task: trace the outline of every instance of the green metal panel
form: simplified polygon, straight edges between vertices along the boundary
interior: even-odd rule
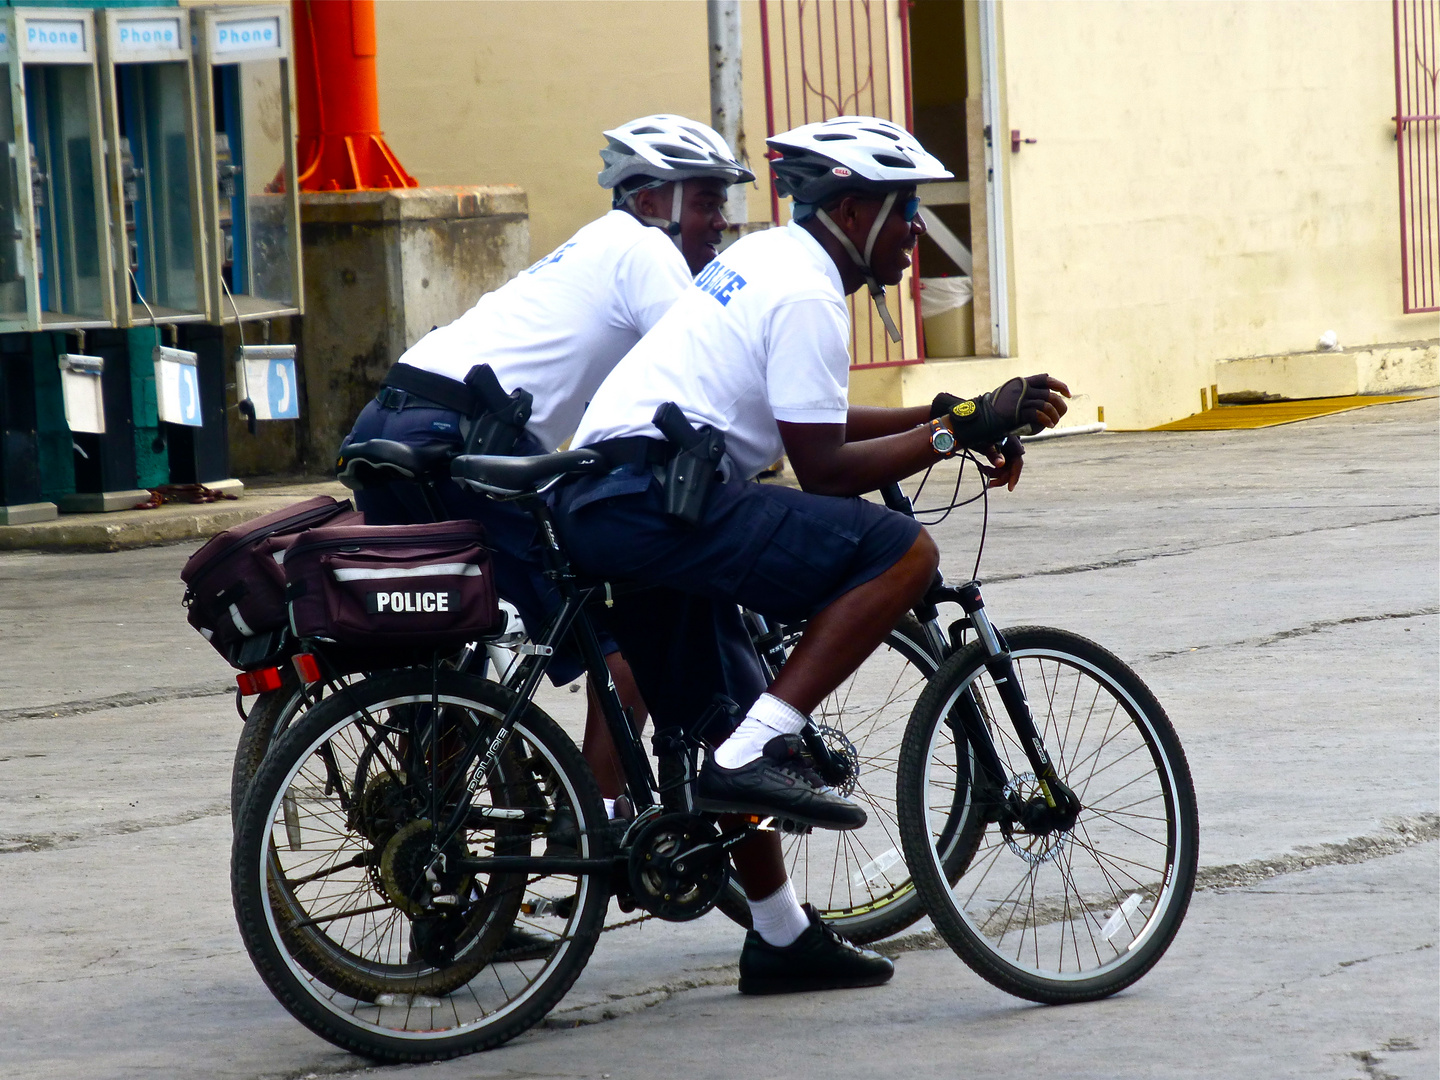
[[[42,498],[50,502],[75,491],[74,454],[72,436],[65,419],[58,355],[67,348],[64,333],[31,333],[36,399],[36,427],[39,446],[39,464]]]
[[[139,488],[154,488],[170,482],[168,448],[159,422],[152,354],[153,348],[160,343],[160,331],[153,327],[133,327],[126,333],[130,365],[137,479]]]

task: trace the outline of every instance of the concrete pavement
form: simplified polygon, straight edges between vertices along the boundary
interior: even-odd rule
[[[1170,712],[1190,758],[1200,801],[1202,888],[1170,954],[1137,986],[1107,1002],[1059,1009],[1031,1007],[992,989],[916,927],[889,988],[804,998],[745,1000],[732,992],[739,933],[718,914],[680,927],[651,922],[605,934],[586,973],[547,1025],[489,1054],[424,1068],[426,1076],[949,1075],[1104,1077],[1434,1077],[1437,1073],[1437,627],[1440,617],[1436,402],[1423,400],[1256,432],[1081,437],[1033,445],[1020,489],[993,499],[981,575],[998,624],[1055,623],[1094,637],[1135,666]],[[229,907],[227,794],[230,757],[238,730],[228,669],[183,621],[178,570],[195,543],[111,554],[0,554],[0,1077],[294,1077],[352,1073],[365,1064],[308,1034],[269,997],[240,946]],[[980,514],[969,507],[934,528],[953,579],[972,570]],[[574,731],[583,697],[550,688],[543,704]]]

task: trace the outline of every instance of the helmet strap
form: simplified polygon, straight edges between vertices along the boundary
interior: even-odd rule
[[[833,220],[824,209],[817,209],[814,216],[837,238],[856,267],[862,274],[867,284],[878,313],[892,341],[899,343],[902,338],[884,301],[885,291],[870,268],[869,261],[879,233],[895,204],[899,192],[893,190],[888,192],[869,232],[863,258],[850,239]]]
[[[661,228],[682,252],[680,217],[683,208],[684,180],[652,182],[636,188],[627,195],[621,204],[635,217],[646,225]],[[641,215],[634,203],[634,198],[642,191],[662,186],[667,183],[673,184],[672,193],[671,213],[669,219]]]

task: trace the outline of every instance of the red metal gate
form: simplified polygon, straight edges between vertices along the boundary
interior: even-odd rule
[[[766,107],[767,135],[836,116],[859,114],[879,116],[912,128],[907,0],[760,0]],[[852,367],[863,368],[922,363],[923,353],[918,333],[918,267],[913,265],[897,288],[886,291],[891,313],[902,332],[901,343],[891,343],[865,289],[850,298]],[[781,222],[780,201],[772,189],[772,222]]]
[[[1402,280],[1404,312],[1411,313],[1440,311],[1440,93],[1436,93],[1440,62],[1437,40],[1440,36],[1440,0],[1393,0],[1395,50],[1397,147],[1399,176]]]

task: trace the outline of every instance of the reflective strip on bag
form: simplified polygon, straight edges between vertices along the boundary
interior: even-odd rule
[[[469,563],[442,563],[410,568],[379,569],[359,568],[338,568],[333,571],[336,580],[341,582],[433,577],[438,576],[459,576],[464,577],[481,576],[483,572],[480,566]]]

